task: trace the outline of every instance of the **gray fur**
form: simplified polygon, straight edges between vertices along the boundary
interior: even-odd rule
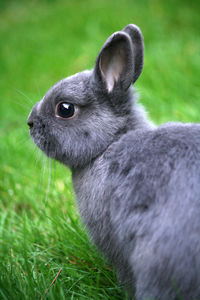
[[[82,72],[59,82],[50,89],[41,101],[33,109],[28,119],[32,139],[47,155],[70,167],[72,171],[74,187],[81,215],[94,242],[113,264],[117,271],[120,280],[137,300],[153,299],[162,300],[176,300],[180,294],[183,300],[200,300],[200,124],[169,123],[158,127],[153,126],[137,102],[131,85],[141,73],[143,62],[143,39],[140,31],[135,25],[128,25],[125,29],[112,35],[103,46],[93,70]],[[80,108],[77,116],[69,120],[60,119],[55,116],[55,106],[60,100],[75,104]],[[113,76],[114,86],[108,91],[109,76]],[[111,56],[116,56],[115,62],[110,62]],[[121,54],[123,63],[119,60]]]

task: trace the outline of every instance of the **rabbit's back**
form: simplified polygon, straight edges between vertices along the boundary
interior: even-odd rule
[[[191,290],[191,299],[199,294],[200,276],[200,192],[200,125],[167,124],[152,130],[142,130],[130,131],[115,142],[98,158],[94,161],[92,165],[79,173],[79,177],[74,174],[74,184],[80,208],[81,213],[95,242],[115,265],[122,280],[131,282],[132,287],[136,285],[136,292],[139,300],[151,294],[159,299],[167,299],[174,295],[174,288],[180,289],[183,296],[189,295],[187,291]]]

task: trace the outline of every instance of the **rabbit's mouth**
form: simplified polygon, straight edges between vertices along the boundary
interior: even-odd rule
[[[48,131],[46,128],[46,127],[45,123],[41,122],[34,121],[34,125],[29,126],[30,128],[30,134],[31,138],[38,148],[44,152],[48,157],[55,159],[56,157],[56,144],[52,141],[50,142],[51,139],[49,137]]]

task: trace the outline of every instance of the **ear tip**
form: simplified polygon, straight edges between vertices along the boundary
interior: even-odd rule
[[[122,29],[122,31],[123,31],[131,35],[132,34],[139,34],[140,37],[143,37],[141,29],[139,28],[140,27],[134,24],[128,24],[127,26]]]
[[[124,38],[122,39],[127,39],[127,36],[129,40],[129,36],[126,32],[122,31],[117,31],[115,32],[110,36],[108,40],[111,41],[118,40]]]
[[[138,28],[140,27],[134,24],[131,23],[127,25],[123,28],[123,31],[126,31],[128,29],[136,31],[140,31],[141,32],[140,28]]]

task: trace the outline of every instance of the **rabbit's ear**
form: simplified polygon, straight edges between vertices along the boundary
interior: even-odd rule
[[[110,94],[115,88],[125,90],[133,83],[134,83],[139,76],[142,70],[143,60],[143,41],[141,33],[139,29],[133,25],[129,25],[121,31],[115,33],[111,35],[105,43],[101,50],[96,62],[96,65],[94,70],[96,78],[106,85],[106,89]]]
[[[133,83],[137,80],[141,73],[143,68],[144,54],[144,49],[143,36],[141,30],[137,26],[133,24],[130,24],[126,26],[122,31],[127,33],[130,37],[132,42],[133,49],[134,63],[134,75],[132,80],[132,84]]]

